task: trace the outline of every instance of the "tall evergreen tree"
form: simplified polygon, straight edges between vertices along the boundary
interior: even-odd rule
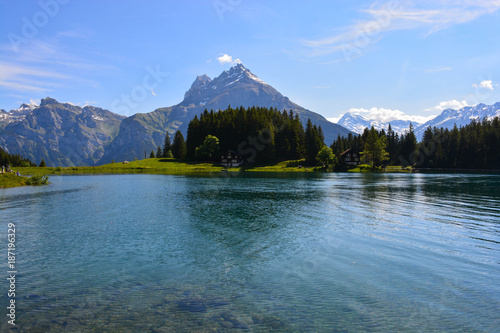
[[[158,146],[158,148],[156,154],[156,158],[162,158],[163,156],[163,154],[161,146]]]
[[[413,126],[410,122],[409,130],[406,134],[401,136],[400,156],[399,157],[401,163],[404,164],[412,165],[418,162],[417,148],[418,148],[417,144],[417,140],[413,130]]]
[[[163,152],[162,157],[167,158],[169,154],[168,152],[171,151],[171,144],[170,137],[168,132],[167,130],[165,137],[163,149]]]
[[[389,159],[389,153],[385,150],[387,144],[385,135],[379,135],[373,126],[372,126],[367,136],[362,154],[364,160],[369,163],[374,167],[381,166],[383,162]]]
[[[305,136],[305,143],[306,163],[310,165],[315,165],[317,161],[316,158],[319,151],[324,146],[324,142],[321,140],[320,136],[319,131],[316,125],[313,125],[309,118],[306,125]]]
[[[172,151],[173,157],[178,159],[182,159],[186,158],[187,150],[186,143],[182,134],[180,130],[177,130],[175,134],[172,146]]]

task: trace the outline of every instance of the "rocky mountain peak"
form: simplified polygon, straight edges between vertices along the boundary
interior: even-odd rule
[[[205,75],[197,76],[197,77],[195,81],[193,83],[191,87],[192,88],[198,88],[211,82],[212,80],[208,75],[204,74]]]
[[[48,97],[46,98],[41,100],[41,102],[40,106],[48,105],[53,104],[58,104],[58,101],[52,98]]]
[[[198,95],[199,95],[200,91],[206,89],[207,86],[212,80],[208,75],[204,74],[205,75],[197,76],[197,77],[191,86],[191,88],[185,93],[184,98],[186,100],[193,96]]]

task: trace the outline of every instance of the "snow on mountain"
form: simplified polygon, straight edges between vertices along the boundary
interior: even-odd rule
[[[433,119],[419,126],[414,130],[418,140],[421,139],[425,130],[429,127],[445,128],[452,129],[456,123],[458,127],[467,125],[474,119],[478,120],[487,119],[491,119],[495,117],[500,117],[500,102],[492,105],[479,104],[475,106],[468,106],[457,110],[453,109],[446,109],[439,115]]]
[[[387,131],[389,124],[395,132],[400,134],[405,133],[409,128],[411,122],[414,128],[425,122],[434,116],[426,117],[406,115],[403,111],[378,108],[373,108],[369,110],[365,109],[351,109],[343,115],[337,123],[338,124],[356,133],[362,134],[365,128],[371,128],[372,126],[378,130],[382,130],[383,129]]]
[[[38,105],[34,103],[30,103],[30,104],[23,103],[18,109],[13,109],[8,112],[4,110],[0,110],[0,122],[4,123],[5,126],[7,123],[18,122],[24,120],[26,116],[27,115],[33,111],[34,109],[38,107]]]
[[[391,124],[392,129],[399,134],[405,133],[408,129],[411,122],[413,125],[417,139],[421,140],[424,131],[429,127],[445,128],[452,129],[455,124],[460,127],[468,124],[474,119],[481,120],[485,118],[490,119],[496,117],[500,117],[500,102],[492,105],[479,104],[475,106],[467,106],[457,110],[449,108],[445,110],[437,116],[431,116],[427,118],[416,116],[409,116],[398,110],[379,109],[373,108],[369,110],[363,109],[352,109],[345,113],[337,123],[338,124],[356,133],[362,134],[365,128],[371,128],[372,125],[378,130],[383,129],[387,131],[388,125]]]

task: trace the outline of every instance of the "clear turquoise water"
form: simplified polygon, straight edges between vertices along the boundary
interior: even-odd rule
[[[7,249],[7,223],[14,222],[17,228],[17,330],[25,332],[102,332],[289,331],[346,332],[431,331],[498,332],[500,325],[500,177],[489,175],[456,175],[388,174],[380,175],[322,174],[313,176],[193,177],[158,175],[52,176],[50,186],[0,190],[1,231],[0,248]],[[1,308],[7,307],[7,280],[2,277]],[[0,260],[0,276],[7,277],[6,249]],[[0,331],[9,329],[4,311]]]

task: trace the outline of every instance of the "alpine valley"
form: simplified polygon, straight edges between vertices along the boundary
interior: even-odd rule
[[[139,158],[163,145],[166,131],[171,135],[177,130],[181,130],[185,137],[189,121],[206,109],[217,111],[229,107],[250,107],[254,106],[271,107],[283,110],[292,111],[299,116],[304,126],[309,118],[314,124],[322,127],[327,145],[339,136],[346,136],[351,132],[340,125],[329,122],[323,116],[299,106],[260,79],[240,63],[213,79],[206,75],[198,76],[186,93],[182,102],[173,106],[160,108],[148,113],[140,113],[127,117],[93,106],[80,107],[69,103],[61,103],[49,97],[41,100],[40,105],[24,104],[18,109],[9,111],[0,110],[0,146],[10,153],[19,154],[37,163],[44,159],[48,166],[75,166],[96,165]]]

